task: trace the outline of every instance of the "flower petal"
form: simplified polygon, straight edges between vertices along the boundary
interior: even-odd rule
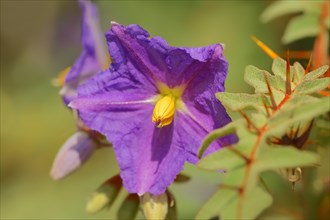
[[[108,109],[114,109],[124,111],[128,108],[127,105],[135,105],[140,104],[153,103],[156,89],[153,85],[145,81],[144,76],[137,70],[124,64],[119,66],[115,72],[112,68],[101,72],[84,84],[78,88],[78,98],[72,101],[69,106],[77,109],[81,112],[90,110],[97,111]]]
[[[125,188],[131,193],[143,194],[147,192],[157,195],[163,193],[166,189],[174,180],[177,174],[181,171],[186,160],[186,154],[183,145],[182,137],[177,132],[176,126],[178,126],[175,120],[171,125],[158,129],[151,120],[151,117],[153,109],[153,105],[135,106],[129,105],[131,108],[125,111],[115,111],[107,110],[95,112],[81,112],[81,117],[88,126],[105,134],[110,142],[112,142],[121,171],[121,175]]]
[[[96,149],[97,145],[95,141],[89,137],[89,136],[86,132],[78,131],[67,140],[63,145],[56,156],[51,169],[51,177],[56,180],[61,179],[75,171],[79,168],[86,162]]]
[[[106,39],[107,37],[109,51],[113,61],[112,65],[115,67],[124,63],[130,66],[136,66],[134,67],[144,74],[145,80],[149,80],[152,84],[158,81],[164,81],[167,70],[167,65],[165,61],[169,47],[165,40],[159,37],[149,38],[149,33],[141,27],[137,25],[130,25],[126,27],[122,25],[113,22],[112,27],[106,34]]]
[[[188,84],[195,76],[199,75],[202,70],[206,68],[211,57],[214,52],[215,48],[219,46],[214,44],[209,46],[204,47],[192,48],[187,48],[181,47],[177,48],[173,47],[168,53],[166,61],[169,69],[168,73],[166,77],[166,84],[171,87],[173,87],[184,84]]]
[[[82,21],[82,27],[81,42],[83,49],[80,55],[71,68],[68,74],[65,79],[65,83],[60,93],[63,97],[66,104],[68,104],[71,100],[77,96],[77,87],[82,83],[95,74],[99,71],[108,66],[110,61],[108,53],[106,50],[104,39],[105,40],[104,36],[100,28],[99,23],[98,12],[96,6],[92,4],[90,0],[80,0],[80,4],[83,16]]]
[[[216,92],[224,91],[224,82],[227,74],[228,64],[222,53],[222,45],[214,45],[205,49],[201,52],[199,47],[196,52],[192,49],[189,49],[190,55],[197,57],[196,53],[201,55],[197,58],[200,60],[207,60],[207,65],[199,69],[198,73],[190,80],[184,93],[182,99],[186,106],[188,112],[184,112],[186,118],[191,118],[185,123],[180,123],[187,125],[192,123],[193,121],[199,125],[200,129],[198,132],[194,132],[195,136],[205,135],[214,129],[222,127],[232,121],[231,120],[225,109],[220,102],[215,96]],[[235,143],[238,138],[234,135],[229,135],[218,140],[219,147],[226,146]],[[199,146],[195,147],[191,147],[192,154],[196,154]],[[207,154],[216,149],[217,147],[215,146],[209,149],[206,153]],[[192,156],[190,162],[196,161]]]

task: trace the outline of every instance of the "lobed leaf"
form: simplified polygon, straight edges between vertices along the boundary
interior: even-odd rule
[[[273,91],[276,90],[280,92],[285,92],[285,82],[280,76],[276,75],[272,75],[266,71],[261,70],[256,67],[252,66],[247,66],[245,70],[244,80],[250,85],[254,87],[256,93],[268,93],[268,90],[265,78],[265,74],[271,87]]]
[[[253,66],[248,66],[245,71],[245,81],[255,88],[255,92],[261,94],[246,94],[216,93],[217,98],[228,108],[235,111],[241,111],[250,107],[257,109],[256,113],[249,114],[242,112],[244,119],[240,119],[212,132],[205,138],[199,151],[199,156],[203,155],[208,146],[217,139],[230,133],[236,132],[240,142],[208,155],[199,161],[198,166],[205,169],[217,171],[222,170],[228,171],[219,190],[203,207],[197,215],[196,219],[208,219],[220,214],[220,219],[254,219],[266,208],[270,206],[272,202],[271,196],[258,187],[259,176],[266,170],[270,170],[303,166],[310,166],[316,164],[319,159],[317,154],[305,151],[300,151],[293,147],[283,146],[275,148],[269,140],[271,138],[280,138],[287,133],[289,128],[299,126],[303,123],[308,123],[316,117],[330,110],[330,105],[328,97],[322,98],[313,97],[308,94],[321,90],[329,85],[329,78],[319,78],[327,69],[327,65],[305,75],[305,69],[298,63],[294,63],[290,68],[291,93],[286,91],[286,61],[279,58],[274,60],[272,67],[274,75]],[[268,83],[276,103],[272,105],[274,109],[265,112],[273,101],[267,83]]]

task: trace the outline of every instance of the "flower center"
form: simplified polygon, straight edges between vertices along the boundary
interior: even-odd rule
[[[152,119],[153,122],[157,124],[155,125],[159,128],[166,126],[172,123],[173,120],[176,107],[176,100],[174,96],[172,95],[166,95],[158,100],[154,108]]]
[[[159,94],[158,99],[154,108],[152,119],[152,120],[156,125],[159,128],[166,126],[172,123],[176,109],[180,110],[184,110],[185,106],[181,98],[183,94],[186,87],[184,84],[179,86],[174,87],[170,87],[164,83],[158,82],[157,85],[158,91],[159,89]]]

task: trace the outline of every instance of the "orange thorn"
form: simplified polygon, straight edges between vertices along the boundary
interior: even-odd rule
[[[291,84],[290,69],[290,65],[289,50],[287,51],[286,60],[286,94],[289,95],[291,94]]]
[[[312,64],[312,54],[311,54],[307,65],[305,71],[305,75],[309,72]]]
[[[277,105],[274,98],[270,85],[268,79],[267,75],[264,73],[265,80],[266,82],[270,97],[272,105],[272,109],[275,110],[277,109]]]
[[[267,117],[270,117],[270,113],[265,99],[265,96],[262,96],[262,98],[263,104],[267,114]]]
[[[330,92],[328,91],[321,90],[320,92],[319,90],[319,93],[320,95],[329,97],[330,96]]]
[[[259,133],[260,131],[255,124],[252,123],[252,122],[248,117],[243,111],[239,111],[239,113],[243,114],[242,115],[246,120],[248,124],[248,126],[250,126],[254,129]]]
[[[254,36],[251,36],[251,39],[264,51],[267,55],[273,59],[274,59],[281,57],[277,54],[271,49],[261,41]]]

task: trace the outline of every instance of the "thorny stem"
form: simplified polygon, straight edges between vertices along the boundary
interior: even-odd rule
[[[267,123],[262,126],[262,127],[258,129],[258,135],[256,141],[248,158],[250,163],[247,163],[246,170],[241,187],[240,194],[241,199],[239,201],[238,208],[238,212],[237,216],[240,220],[242,216],[242,209],[243,205],[244,197],[246,193],[244,186],[246,186],[250,176],[251,170],[252,165],[255,160],[256,155],[257,151],[261,145],[260,144],[264,134],[267,130]],[[279,105],[277,106],[273,96],[273,94],[266,74],[264,74],[271,101],[272,103],[273,111],[270,115],[271,118],[275,113],[278,110],[291,98],[291,93],[286,95],[285,96],[281,101]]]
[[[253,123],[252,122],[248,117],[243,111],[239,111],[243,117],[244,117],[247,122],[249,127],[251,127],[257,131],[258,134],[259,132],[259,128]]]
[[[266,82],[270,97],[272,105],[272,109],[275,110],[277,109],[277,106],[272,92],[269,82],[268,78],[265,72],[264,74],[265,80]]]
[[[236,149],[232,147],[228,147],[227,149],[234,153],[245,160],[247,164],[250,163],[250,159],[243,154],[239,151]]]

